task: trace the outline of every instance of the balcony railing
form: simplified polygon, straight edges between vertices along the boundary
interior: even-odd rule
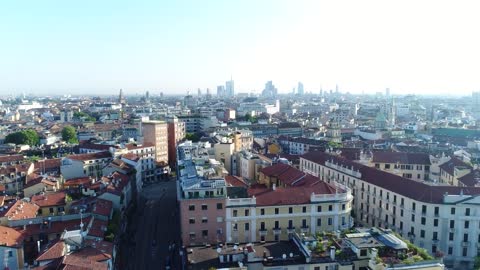
[[[266,236],[268,232],[268,230],[264,228],[262,229],[260,229],[259,232],[260,236]]]
[[[462,247],[468,247],[470,245],[470,241],[462,241]]]
[[[288,233],[291,234],[289,233],[294,233],[295,232],[295,228],[293,225],[292,227],[288,227],[287,230]]]
[[[274,234],[276,235],[281,234],[281,229],[279,226],[278,228],[274,228],[272,229]]]

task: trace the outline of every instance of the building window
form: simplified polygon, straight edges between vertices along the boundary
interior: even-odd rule
[[[465,246],[462,251],[462,256],[466,257],[468,254],[468,250]]]
[[[265,209],[263,208],[260,209],[260,214],[263,215],[265,215]]]
[[[292,214],[293,212],[293,207],[289,207],[289,214]]]
[[[217,209],[223,209],[223,204],[221,203],[217,203]]]
[[[208,223],[208,219],[205,217],[202,218],[202,223]]]
[[[329,226],[333,224],[333,219],[332,218],[328,218],[328,224]]]
[[[433,221],[434,227],[438,227],[438,219],[434,219],[434,223]]]
[[[54,208],[50,207],[52,208],[49,208],[49,212],[52,213],[54,213]]]
[[[453,253],[453,247],[448,247],[448,253],[447,251],[448,255],[452,255]]]
[[[439,215],[439,207],[435,207],[434,210],[434,215],[437,216]]]
[[[424,225],[426,224],[426,219],[427,218],[423,217],[421,219],[421,224]]]
[[[421,238],[425,238],[425,230],[420,230],[420,236]]]
[[[317,221],[317,226],[321,226],[321,218],[318,218]],[[480,238],[479,236],[479,240],[480,242]]]
[[[245,216],[249,216],[249,210],[247,209],[246,208],[244,212]]]
[[[415,216],[413,213],[411,216],[411,221],[414,222],[415,222]]]
[[[302,212],[305,213],[306,213],[307,207],[305,206],[302,207]]]
[[[238,213],[238,211],[237,210],[233,210],[233,217],[237,217]]]
[[[331,205],[329,205],[329,211],[333,211],[333,206]]]
[[[455,215],[455,209],[453,206],[451,209],[451,215]]]
[[[189,221],[190,224],[195,224],[195,219],[194,218],[190,218]]]
[[[203,204],[201,208],[203,209],[201,210],[207,210],[208,208],[208,206],[204,204]]]
[[[317,212],[322,212],[322,206],[317,206]]]
[[[432,239],[434,240],[438,240],[438,232],[433,232],[433,236]]]
[[[470,216],[470,208],[466,208],[465,213],[466,216]]]
[[[249,224],[250,225],[249,223],[245,223],[245,231],[249,231],[249,226],[250,228]]]
[[[261,231],[265,230],[265,222],[261,222],[260,225],[260,230],[263,230]]]
[[[275,208],[275,214],[279,214],[279,208]]]
[[[453,229],[454,227],[455,221],[454,220],[450,220],[450,228]]]
[[[415,211],[416,209],[416,203],[414,202],[412,202],[412,211]]]
[[[469,221],[467,221],[469,220],[465,221],[464,226],[465,229],[468,229],[469,227]]]
[[[466,232],[463,237],[463,242],[468,242],[468,235]]]
[[[454,233],[449,233],[449,241],[453,241],[454,239]]]
[[[346,205],[344,204],[342,204],[342,210],[345,210],[346,209]],[[388,211],[388,208],[387,209]]]
[[[202,236],[204,237],[208,237],[208,230],[202,230]]]

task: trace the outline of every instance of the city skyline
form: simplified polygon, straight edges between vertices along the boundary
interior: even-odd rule
[[[3,42],[0,46],[0,93],[5,94],[22,92],[40,94],[116,94],[121,87],[128,94],[141,94],[148,90],[154,95],[161,92],[168,94],[192,92],[199,88],[213,91],[232,76],[235,82],[235,93],[261,93],[265,82],[272,80],[280,93],[290,93],[300,80],[305,86],[305,93],[333,89],[338,84],[342,92],[361,93],[383,92],[388,87],[393,95],[406,93],[467,95],[480,89],[480,79],[476,74],[475,64],[480,62],[480,39],[473,34],[480,20],[474,12],[479,5],[473,1],[450,3],[432,1],[392,3],[378,1],[331,3],[316,1],[251,1],[233,2],[211,1],[199,3],[191,1],[170,3],[143,1],[134,5],[115,1],[71,3],[52,1],[39,3],[29,1],[0,4],[0,30]]]

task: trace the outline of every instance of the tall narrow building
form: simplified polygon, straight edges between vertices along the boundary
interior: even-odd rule
[[[155,147],[155,161],[161,164],[168,164],[169,159],[168,158],[168,132],[167,123],[163,121],[147,121],[142,123],[143,142],[153,144]]]
[[[226,96],[229,97],[233,97],[235,93],[234,92],[234,82],[232,78],[231,80],[226,82],[225,88]]]
[[[298,95],[303,95],[304,93],[304,87],[302,82],[299,82],[298,84],[297,91]]]
[[[183,140],[186,134],[185,129],[185,123],[181,121],[175,116],[172,117],[167,119],[168,131],[168,152],[169,166],[171,167],[175,167],[176,163],[177,153],[176,149],[179,142]]]

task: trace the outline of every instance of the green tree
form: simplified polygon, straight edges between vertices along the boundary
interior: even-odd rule
[[[12,133],[7,135],[5,139],[6,144],[7,143],[22,144],[26,144],[31,146],[38,145],[40,140],[38,135],[37,132],[31,129],[21,131]]]
[[[194,133],[188,133],[185,135],[185,139],[188,140],[189,140],[193,142],[198,142],[200,140],[200,136],[198,134]]]
[[[78,143],[78,141],[76,131],[74,127],[70,126],[65,126],[62,131],[62,138],[65,142],[70,143]]]

